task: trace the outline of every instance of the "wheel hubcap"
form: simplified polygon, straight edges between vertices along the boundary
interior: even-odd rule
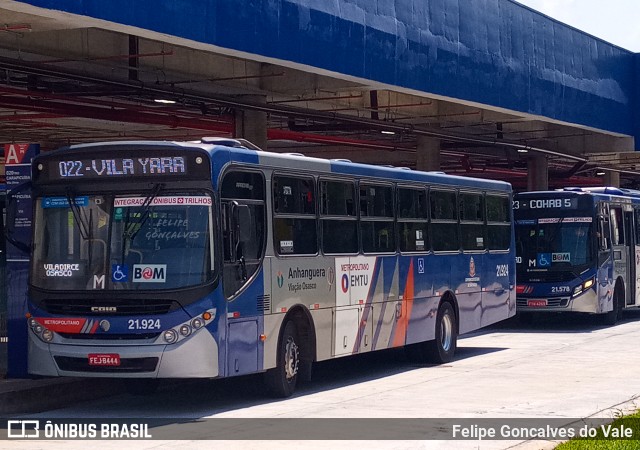
[[[298,371],[299,361],[299,352],[298,347],[293,338],[294,337],[289,336],[286,343],[285,350],[285,375],[288,381],[294,378]]]
[[[453,340],[453,324],[451,318],[447,313],[442,317],[441,326],[441,330],[440,337],[441,345],[444,351],[447,352],[451,349]]]

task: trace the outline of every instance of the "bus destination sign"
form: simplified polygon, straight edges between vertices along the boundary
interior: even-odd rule
[[[577,208],[577,198],[553,198],[531,199],[521,199],[515,200],[513,205],[514,209],[535,210],[540,210],[549,209],[554,210],[569,209],[573,209]]]
[[[54,179],[75,179],[83,177],[85,179],[102,179],[122,177],[178,176],[186,174],[187,170],[186,158],[179,156],[164,156],[158,157],[113,158],[109,159],[87,159],[59,160],[51,161],[49,176]]]

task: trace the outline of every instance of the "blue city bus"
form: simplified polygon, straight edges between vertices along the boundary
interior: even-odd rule
[[[516,224],[517,306],[519,314],[530,320],[533,312],[574,312],[599,314],[605,324],[616,324],[623,309],[639,306],[640,297],[640,191],[607,187],[593,188],[567,188],[554,191],[519,193],[514,196],[514,215]]]
[[[511,187],[508,183],[307,157],[259,151],[238,140],[209,138],[196,142],[118,142],[77,145],[37,156],[31,167],[34,210],[28,309],[28,371],[39,376],[126,377],[132,390],[151,391],[160,378],[215,378],[263,372],[267,388],[277,396],[291,396],[299,378],[309,379],[313,362],[403,345],[416,361],[451,362],[457,345],[457,336],[515,315],[515,254]]]

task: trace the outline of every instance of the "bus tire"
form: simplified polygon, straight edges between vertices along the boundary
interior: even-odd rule
[[[613,301],[613,306],[612,310],[606,313],[602,317],[602,321],[604,325],[610,326],[615,325],[618,321],[620,317],[623,305],[624,299],[622,292],[623,292],[622,284],[617,283],[614,290]]]
[[[267,390],[274,396],[280,398],[285,398],[290,396],[294,393],[298,377],[298,373],[300,368],[300,353],[299,340],[296,326],[293,321],[288,321],[285,325],[277,351],[276,360],[276,367],[267,371],[264,377]]]
[[[435,340],[426,342],[425,350],[427,360],[434,363],[440,364],[452,361],[454,356],[457,345],[457,327],[455,311],[450,302],[444,302],[440,304],[436,318]]]

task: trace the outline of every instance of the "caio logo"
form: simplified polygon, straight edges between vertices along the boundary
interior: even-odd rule
[[[166,265],[160,264],[153,265],[149,264],[148,265],[144,264],[133,265],[133,282],[160,282],[164,283],[166,280]]]

